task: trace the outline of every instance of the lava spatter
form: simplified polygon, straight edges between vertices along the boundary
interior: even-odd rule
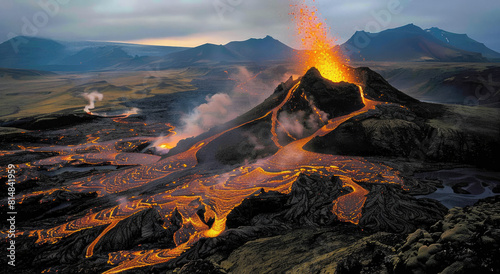
[[[311,5],[307,5],[304,1],[298,4],[291,5],[292,10],[291,15],[296,26],[296,34],[303,51],[299,51],[298,57],[300,66],[304,73],[312,67],[316,67],[322,74],[324,78],[337,82],[345,81],[352,82],[351,70],[345,65],[348,60],[342,53],[339,48],[335,44],[335,39],[331,37],[330,30],[324,21],[320,19],[317,8]]]

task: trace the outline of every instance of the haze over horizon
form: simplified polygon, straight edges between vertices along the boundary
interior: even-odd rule
[[[6,0],[0,22],[0,43],[18,35],[34,36],[67,41],[81,40],[98,41],[108,41],[154,45],[194,47],[205,43],[222,44],[254,38],[261,38],[269,35],[294,48],[300,48],[296,41],[295,30],[289,14],[291,10],[289,6],[300,1],[281,0],[277,1],[221,0],[172,0],[167,3],[157,0],[105,0],[101,1],[93,0],[82,2],[66,0],[42,0],[38,1],[22,0]],[[314,4],[331,29],[332,36],[336,37],[339,44],[345,42],[357,30],[375,32],[412,23],[424,29],[434,27],[456,33],[464,33],[494,50],[500,51],[500,29],[492,27],[499,25],[500,4],[485,0],[479,0],[473,3],[463,0],[455,1],[449,0],[437,2],[433,1],[391,0],[376,2],[365,0],[347,2],[337,1],[315,0]]]

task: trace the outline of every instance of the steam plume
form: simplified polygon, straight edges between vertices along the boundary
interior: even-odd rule
[[[92,114],[92,112],[90,110],[95,108],[95,102],[96,100],[101,101],[103,100],[103,94],[96,91],[93,91],[89,93],[83,93],[83,97],[88,100],[89,104],[85,106],[84,111],[87,113]]]
[[[206,102],[198,106],[189,114],[184,116],[181,120],[182,124],[181,128],[177,130],[177,134],[162,138],[155,143],[155,147],[168,150],[176,146],[180,140],[195,136],[207,131],[211,128],[227,122],[235,118],[249,110],[271,95],[276,86],[287,79],[285,71],[279,73],[269,72],[273,74],[279,74],[268,78],[273,80],[265,81],[257,77],[262,73],[254,74],[244,67],[238,67],[238,72],[229,75],[229,78],[236,81],[237,85],[229,94],[225,93],[218,93],[212,96],[206,96]]]
[[[127,117],[131,115],[138,114],[140,111],[140,109],[135,107],[131,108],[128,110],[121,113],[115,113],[111,114],[105,113],[94,113],[90,110],[95,108],[95,101],[102,101],[104,97],[105,96],[101,93],[97,91],[93,91],[89,93],[83,93],[83,97],[88,100],[88,105],[85,106],[84,111],[89,114],[91,115],[95,115],[103,117]]]

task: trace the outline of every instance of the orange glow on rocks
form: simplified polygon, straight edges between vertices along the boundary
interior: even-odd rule
[[[291,14],[296,25],[297,35],[300,40],[300,44],[303,50],[299,52],[299,60],[300,66],[304,73],[311,67],[316,67],[321,73],[323,77],[335,82],[342,82],[340,81],[350,82],[349,68],[344,65],[348,60],[341,53],[339,48],[335,46],[336,39],[332,39],[329,34],[330,30],[324,21],[319,18],[317,8],[313,6],[309,6],[304,2],[296,5],[291,5],[293,11]]]
[[[315,153],[307,150],[303,147],[314,138],[330,133],[343,123],[356,116],[372,110],[384,103],[364,98],[362,86],[358,85],[363,107],[351,113],[336,117],[323,117],[321,109],[311,104],[312,110],[321,122],[320,127],[308,136],[293,138],[278,120],[284,106],[298,93],[306,103],[310,101],[303,90],[298,90],[302,82],[298,81],[283,94],[282,101],[255,118],[199,141],[183,152],[163,157],[146,154],[123,153],[115,150],[113,144],[99,143],[99,137],[89,136],[87,147],[91,145],[100,153],[75,154],[76,147],[66,154],[35,161],[34,166],[62,165],[67,162],[78,164],[95,164],[106,162],[116,165],[137,165],[136,167],[118,170],[111,173],[91,175],[73,182],[61,188],[43,191],[47,195],[58,190],[74,193],[97,193],[99,197],[121,193],[141,187],[163,190],[152,194],[128,197],[113,207],[91,210],[85,215],[50,228],[19,232],[37,238],[36,244],[52,244],[79,231],[106,225],[105,229],[87,246],[85,255],[88,259],[94,255],[94,249],[104,236],[122,221],[140,211],[153,208],[167,221],[176,211],[182,218],[181,227],[172,235],[175,246],[169,249],[125,250],[108,253],[108,263],[114,267],[104,273],[114,273],[167,262],[177,257],[196,243],[201,238],[216,237],[226,230],[226,223],[229,213],[247,198],[260,191],[271,191],[289,194],[293,184],[301,174],[313,174],[324,179],[339,176],[343,186],[352,190],[349,194],[338,197],[331,205],[331,211],[340,221],[359,224],[363,208],[369,192],[357,183],[371,183],[404,185],[399,173],[384,165],[371,162],[365,158]],[[231,170],[226,169],[219,174],[203,171],[198,158],[198,152],[226,133],[265,119],[271,120],[270,136],[277,149],[276,153],[254,162],[246,163]],[[325,78],[335,82],[350,81],[350,73],[341,54],[334,51],[334,41],[328,37],[328,28],[317,16],[317,9],[303,4],[295,5],[294,18],[303,47],[311,50],[303,51],[300,63],[304,72],[315,66]],[[185,136],[176,133],[173,126],[166,124],[170,133],[166,138],[154,143],[155,148],[170,150]],[[282,128],[293,141],[280,143],[277,132]],[[114,117],[116,123],[127,123],[122,117]],[[204,216],[197,214],[200,208],[204,208]],[[32,196],[42,192],[28,194]]]
[[[185,172],[198,166],[197,152],[201,149],[228,132],[267,117],[272,119],[271,133],[276,133],[279,126],[277,117],[284,104],[289,101],[293,93],[297,93],[300,82],[290,89],[282,102],[259,117],[200,141],[184,152],[159,160],[130,169],[125,169],[105,176],[95,175],[66,186],[64,190],[72,192],[96,192],[103,196],[162,181],[167,184],[168,190],[149,196],[130,197],[116,206],[89,213],[82,217],[48,229],[19,232],[37,238],[36,244],[55,243],[64,238],[79,231],[107,224],[107,228],[86,247],[86,257],[93,257],[94,248],[104,236],[121,221],[145,209],[155,208],[160,215],[167,219],[176,211],[182,216],[182,226],[174,235],[175,248],[167,249],[135,250],[125,250],[108,253],[108,263],[114,267],[104,273],[116,273],[141,267],[164,263],[178,256],[191,247],[201,238],[216,237],[226,230],[227,215],[248,197],[262,189],[286,194],[290,192],[293,184],[301,174],[314,174],[324,178],[329,178],[333,175],[340,176],[344,187],[352,188],[352,192],[334,200],[330,211],[341,221],[358,224],[368,192],[355,182],[372,183],[388,183],[404,185],[398,173],[385,166],[372,163],[360,157],[341,156],[315,153],[302,149],[315,136],[324,136],[352,117],[374,109],[380,102],[364,99],[365,104],[363,108],[349,114],[323,121],[324,125],[311,135],[285,144],[279,144],[277,137],[271,134],[279,149],[275,154],[254,163],[245,164],[232,170],[219,174],[193,174],[179,177],[174,181],[167,180],[168,176]],[[201,205],[206,211],[202,219],[196,212]],[[209,219],[215,220],[211,226],[206,225]],[[52,161],[59,161],[60,157],[53,157]],[[109,153],[99,153],[106,158]],[[75,157],[70,155],[62,157]]]
[[[173,148],[174,147],[169,144],[162,144],[161,143],[160,148],[164,149],[168,149],[169,150]]]

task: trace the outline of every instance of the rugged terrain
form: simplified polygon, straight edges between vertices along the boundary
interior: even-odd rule
[[[467,180],[452,183],[417,174],[424,171],[429,173],[466,167],[493,196],[498,192],[500,175],[496,163],[500,154],[498,109],[466,106],[452,106],[421,102],[394,88],[383,77],[366,67],[353,69],[353,83],[328,81],[314,67],[298,79],[292,77],[278,86],[265,101],[238,117],[197,136],[181,141],[165,155],[158,155],[155,133],[173,130],[174,126],[160,120],[170,115],[158,115],[159,121],[146,121],[140,116],[107,118],[88,115],[48,114],[4,121],[3,125],[15,129],[2,137],[2,163],[16,163],[18,183],[16,187],[18,272],[23,273],[43,272],[78,273],[159,273],[167,271],[179,273],[204,272],[220,273],[304,271],[350,273],[429,273],[467,271],[499,272],[497,255],[498,245],[498,196],[479,201],[475,206],[450,210],[437,200],[424,197],[447,185],[466,197],[465,189],[472,190]],[[142,99],[153,100],[169,95],[160,94]],[[74,92],[87,91],[84,86]]]

